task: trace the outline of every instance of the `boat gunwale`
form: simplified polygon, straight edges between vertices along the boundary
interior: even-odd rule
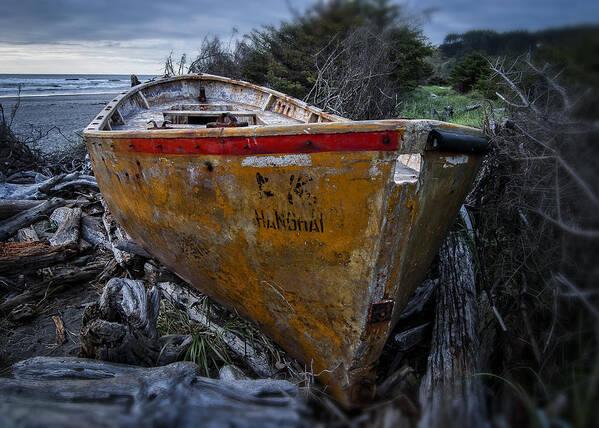
[[[112,133],[117,131],[103,129],[118,107],[127,99],[145,89],[150,87],[183,80],[215,81],[228,84],[252,89],[278,98],[297,107],[304,109],[312,113],[323,117],[332,122],[347,122],[349,119],[333,114],[327,112],[298,99],[272,89],[243,81],[220,76],[202,73],[157,78],[135,86],[126,91],[121,92],[108,103],[85,128],[84,133],[92,131]]]
[[[405,129],[415,124],[420,124],[431,129],[459,130],[464,133],[478,136],[482,134],[482,129],[433,120],[405,119],[385,119],[383,120],[374,120],[339,122],[290,124],[284,125],[250,126],[246,127],[220,128],[176,129],[150,129],[128,130],[92,130],[86,129],[83,133],[84,137],[117,139],[136,138],[145,138],[150,139],[157,138],[168,139],[191,138],[254,137],[278,135],[317,134],[362,133],[379,131]]]
[[[407,128],[412,124],[420,123],[427,127],[454,130],[474,135],[481,135],[481,129],[434,120],[410,119],[393,119],[354,121],[332,114],[275,90],[247,82],[210,74],[198,73],[156,79],[133,87],[127,91],[122,92],[115,97],[103,108],[83,131],[84,137],[99,138],[163,138],[167,139],[176,138],[194,138],[255,137],[273,135],[280,135],[338,133],[369,132]],[[190,79],[197,80],[216,81],[249,88],[272,95],[289,103],[332,121],[293,124],[257,125],[245,127],[223,128],[171,129],[131,129],[117,130],[103,129],[118,107],[127,99],[147,88],[167,83]]]

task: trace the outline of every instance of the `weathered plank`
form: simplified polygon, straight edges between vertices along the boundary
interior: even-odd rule
[[[53,246],[44,241],[32,241],[30,242],[20,242],[16,243],[10,242],[4,243],[0,242],[0,273],[6,273],[22,272],[33,269],[39,269],[68,260],[77,254],[76,246],[72,244]]]

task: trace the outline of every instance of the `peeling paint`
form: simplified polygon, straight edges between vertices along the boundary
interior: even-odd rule
[[[461,155],[457,156],[447,156],[443,159],[445,159],[445,164],[444,162],[443,168],[448,168],[456,166],[461,164],[465,164],[468,163],[469,157],[466,155]]]
[[[243,159],[241,165],[246,166],[259,168],[268,167],[279,167],[295,165],[296,166],[311,166],[312,164],[310,155],[304,154],[299,154],[297,155],[267,156],[250,156]]]
[[[413,183],[417,182],[420,172],[422,159],[420,154],[402,154],[398,156],[393,177],[396,184]]]

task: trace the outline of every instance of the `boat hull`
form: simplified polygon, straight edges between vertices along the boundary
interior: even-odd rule
[[[192,135],[172,133],[166,138],[120,136],[108,137],[86,136],[88,149],[100,189],[116,219],[139,245],[207,295],[255,322],[261,329],[310,370],[328,387],[328,392],[347,406],[366,402],[374,393],[374,366],[401,311],[420,282],[473,181],[481,156],[424,150],[430,129],[446,126],[427,122],[385,121],[346,124],[299,130],[283,130],[266,134],[197,138]]]

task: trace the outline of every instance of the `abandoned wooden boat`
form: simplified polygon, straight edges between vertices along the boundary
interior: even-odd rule
[[[350,121],[275,91],[244,82],[210,75],[186,75],[146,82],[114,98],[83,132],[98,183],[114,216],[139,245],[207,295],[257,323],[261,329],[307,367],[328,387],[328,391],[346,406],[367,402],[374,394],[374,367],[387,339],[409,297],[420,282],[473,182],[486,143],[479,130],[435,121],[410,120]]]

